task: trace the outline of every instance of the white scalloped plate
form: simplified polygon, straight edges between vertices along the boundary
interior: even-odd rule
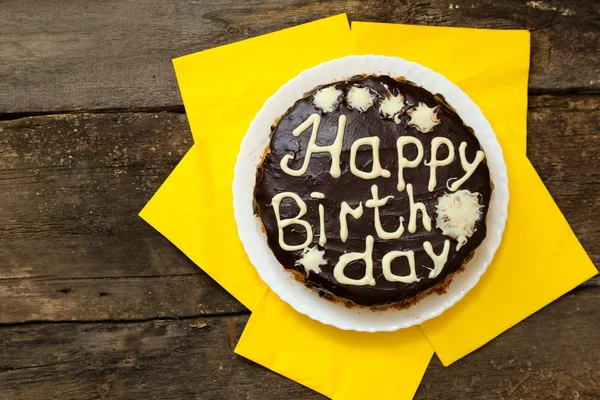
[[[506,221],[509,195],[507,173],[502,150],[494,132],[479,108],[464,92],[442,75],[416,63],[393,57],[368,55],[364,56],[350,56],[326,62],[305,71],[285,84],[271,97],[267,100],[252,122],[242,142],[236,165],[233,185],[234,211],[240,239],[249,258],[261,277],[278,296],[297,311],[325,324],[332,325],[341,329],[371,332],[396,330],[412,326],[439,315],[460,300],[478,281],[487,268],[500,244]],[[297,100],[316,86],[364,73],[381,75],[402,76],[434,93],[440,93],[458,113],[466,124],[472,128],[485,152],[494,187],[487,216],[487,236],[463,272],[455,275],[445,294],[433,294],[422,299],[412,307],[402,310],[391,309],[378,311],[358,307],[350,308],[326,300],[294,279],[290,273],[286,272],[270,250],[258,219],[254,214],[252,204],[256,169],[268,144],[271,125]]]

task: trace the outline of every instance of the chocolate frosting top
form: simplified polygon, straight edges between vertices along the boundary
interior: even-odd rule
[[[457,271],[486,236],[485,220],[492,190],[489,171],[484,159],[460,188],[476,194],[482,209],[470,236],[461,247],[456,239],[444,234],[436,222],[438,198],[452,192],[447,185],[466,174],[459,156],[459,144],[466,142],[466,160],[473,161],[481,147],[471,130],[442,98],[410,82],[385,76],[361,76],[315,88],[294,104],[273,127],[269,150],[257,171],[254,206],[264,225],[269,246],[283,267],[297,271],[304,275],[306,284],[324,294],[331,294],[364,306],[388,305],[409,299],[443,282],[447,276]],[[300,218],[311,225],[314,235],[309,248],[317,246],[320,236],[319,204],[323,206],[326,243],[319,247],[324,261],[317,269],[309,270],[297,262],[303,258],[303,249],[288,251],[280,247],[278,225],[273,205],[273,197],[284,192],[294,192],[306,203],[307,213]],[[293,177],[281,169],[281,161],[287,154],[294,157],[289,163],[290,169],[299,169],[303,164],[311,134],[311,127],[296,137],[291,133],[316,112],[321,118],[316,144],[320,146],[331,145],[336,138],[340,115],[345,115],[346,123],[340,158],[341,175],[336,179],[330,175],[332,156],[327,152],[313,153],[306,173]],[[398,156],[396,142],[400,136],[412,136],[420,140],[423,146],[423,159],[416,168],[403,168],[404,181],[413,186],[414,201],[423,203],[432,221],[431,232],[425,229],[420,212],[417,218],[417,229],[413,234],[406,229],[410,216],[409,198],[406,190],[398,191]],[[334,267],[344,253],[365,252],[365,239],[370,234],[374,239],[372,255],[375,284],[358,286],[340,283],[334,275]],[[390,178],[361,179],[350,171],[350,149],[355,140],[375,136],[380,137],[380,165],[391,173]],[[353,88],[368,88],[381,99],[398,92],[404,96],[404,109],[394,118],[385,118],[380,114],[381,104],[376,101],[365,111],[349,107],[348,95]],[[407,283],[387,280],[383,273],[381,260],[388,252],[413,250],[418,281]],[[437,137],[448,138],[454,146],[455,154],[451,164],[436,169],[437,183],[433,191],[429,191],[430,167],[424,164],[432,159],[431,148],[432,140]],[[389,233],[399,228],[399,217],[403,217],[405,229],[400,238],[383,240],[376,233],[374,209],[363,206],[372,197],[371,187],[377,185],[380,199],[393,195],[379,210],[382,227]],[[410,113],[422,102],[430,108],[437,107],[438,122],[428,134],[410,125]],[[320,109],[313,104],[317,90],[332,86],[342,92],[331,111]],[[345,243],[340,237],[340,208],[345,200],[353,209],[362,203],[364,212],[360,218],[347,217],[348,237]],[[442,253],[446,239],[450,241],[448,256],[439,276],[428,278],[435,262],[424,249],[424,241],[430,242],[435,254]],[[283,228],[284,243],[295,245],[304,243],[307,237],[306,229],[296,224]],[[360,170],[369,172],[373,167],[373,151],[368,145],[358,149],[355,163]],[[280,202],[279,209],[281,219],[296,217],[300,206],[288,197]],[[344,274],[351,279],[361,279],[365,274],[365,261],[353,261],[345,267]],[[391,273],[405,277],[411,271],[406,259],[398,258],[391,263]],[[418,155],[416,146],[407,144],[403,149],[405,158],[412,161]],[[439,146],[437,160],[445,159],[450,152],[446,146]],[[321,200],[310,197],[313,191],[325,194]]]

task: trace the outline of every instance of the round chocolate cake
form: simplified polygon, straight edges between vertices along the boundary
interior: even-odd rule
[[[272,127],[270,145],[257,171],[254,195],[254,207],[264,226],[269,246],[283,267],[293,272],[307,285],[328,298],[364,306],[408,305],[423,296],[448,284],[451,276],[467,262],[486,236],[486,215],[492,190],[492,185],[484,153],[472,131],[442,98],[404,79],[385,76],[360,76],[315,88],[294,104]]]

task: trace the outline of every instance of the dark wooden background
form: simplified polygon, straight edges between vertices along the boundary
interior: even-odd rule
[[[531,70],[529,90],[528,155],[596,266],[600,266],[600,3],[596,0],[493,1],[435,0],[380,1],[188,0],[45,0],[0,0],[0,399],[267,399],[322,398],[317,394],[234,354],[232,350],[250,313],[136,215],[193,143],[170,61],[175,57],[343,12],[355,20],[452,26],[529,29],[532,34]],[[435,356],[417,393],[416,399],[600,399],[600,287],[597,280],[591,280],[449,368],[443,368]]]

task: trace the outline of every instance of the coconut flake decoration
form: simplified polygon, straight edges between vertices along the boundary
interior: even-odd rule
[[[379,107],[379,112],[382,117],[386,119],[393,119],[396,124],[400,124],[400,115],[405,105],[405,97],[400,93],[394,95],[388,91],[387,95],[382,99],[378,99]]]
[[[312,103],[316,108],[321,110],[325,113],[331,112],[335,110],[340,102],[339,99],[344,93],[340,90],[336,89],[335,86],[330,86],[319,90],[314,94]]]
[[[440,123],[440,121],[437,116],[440,107],[438,106],[432,108],[428,107],[425,103],[419,102],[417,107],[410,109],[407,113],[411,118],[408,125],[415,128],[423,133],[427,133],[432,132],[434,127]]]
[[[316,245],[312,248],[306,247],[303,251],[300,259],[295,262],[295,265],[302,265],[305,270],[307,276],[310,271],[317,273],[321,273],[320,265],[325,265],[328,263],[324,258],[325,250],[319,250]]]
[[[379,95],[369,87],[352,86],[348,92],[347,99],[347,103],[350,108],[358,110],[361,112],[364,112],[374,105],[375,100]]]
[[[457,252],[467,241],[467,238],[470,238],[475,231],[475,224],[482,214],[481,210],[484,206],[479,203],[479,193],[473,193],[467,190],[460,190],[450,194],[446,193],[437,199],[436,212],[437,210],[436,227],[442,230],[443,234],[457,240],[458,243],[456,248]]]

